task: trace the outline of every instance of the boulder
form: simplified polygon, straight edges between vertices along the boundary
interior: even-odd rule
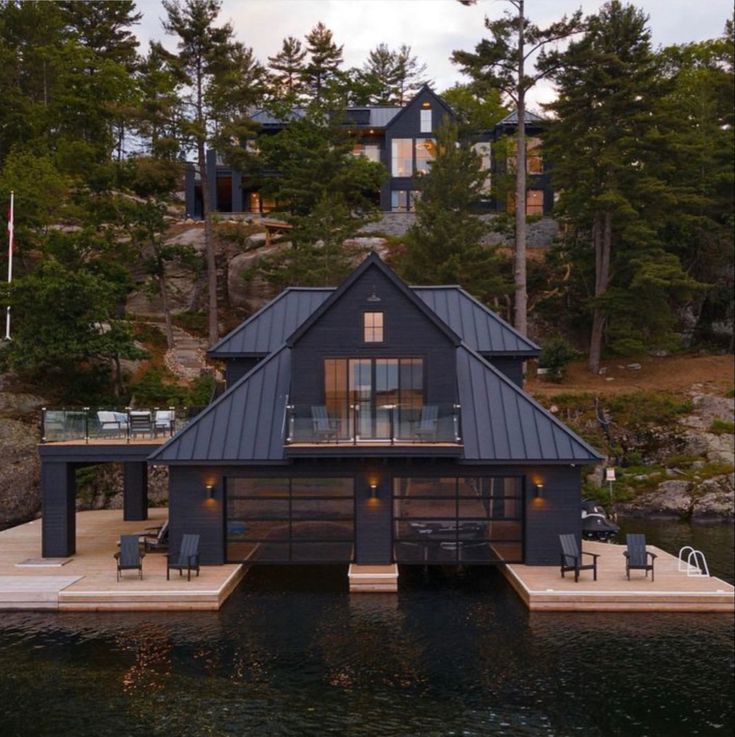
[[[256,251],[248,251],[235,256],[228,262],[227,275],[227,281],[228,299],[231,306],[245,308],[251,311],[255,311],[275,296],[277,290],[263,279],[257,276],[246,278],[246,272],[256,266],[262,258],[274,255],[286,248],[290,247],[290,243],[277,243],[265,248],[261,248]]]
[[[0,422],[0,446],[3,450],[3,461],[0,465],[0,530],[29,520],[36,516],[40,509],[40,463],[37,452],[38,434],[38,427],[36,423],[22,422],[14,419],[2,418]]]
[[[699,495],[694,501],[692,512],[692,519],[703,521],[715,519],[727,519],[731,520],[735,518],[735,475],[733,473],[711,478],[704,481],[697,490]]]
[[[0,394],[0,417],[11,417],[15,418],[31,416],[35,414],[46,404],[46,400],[39,396],[27,393],[15,393],[3,390]]]

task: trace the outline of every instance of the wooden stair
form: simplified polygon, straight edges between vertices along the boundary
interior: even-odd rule
[[[348,571],[349,587],[350,593],[396,593],[398,589],[398,564],[380,565],[367,565],[351,564]]]

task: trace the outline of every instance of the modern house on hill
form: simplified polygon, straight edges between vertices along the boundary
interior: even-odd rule
[[[582,465],[600,460],[597,452],[522,391],[522,362],[539,351],[537,347],[458,287],[408,287],[373,253],[335,290],[289,289],[218,343],[210,354],[227,362],[228,390],[149,458],[150,463],[170,466],[170,530],[174,542],[185,533],[198,533],[202,540],[202,562],[405,564],[490,564],[507,561],[544,565],[558,564],[558,534],[580,531],[580,477]]]
[[[435,135],[445,119],[454,120],[454,114],[450,105],[425,85],[405,107],[355,107],[346,110],[348,125],[357,135],[354,153],[383,164],[389,174],[379,192],[375,192],[376,202],[384,212],[407,212],[413,210],[416,186],[414,176],[428,171],[434,157]],[[232,170],[213,149],[206,154],[211,198],[215,212],[267,214],[276,207],[276,202],[261,194],[259,182],[245,173]],[[504,211],[515,206],[507,197],[498,202],[491,194],[492,177],[511,171],[515,160],[511,150],[510,154],[496,155],[494,143],[503,137],[511,135],[517,129],[517,115],[511,112],[492,129],[473,133],[471,139],[487,173],[486,196],[477,206],[484,211]],[[529,182],[526,206],[528,215],[547,215],[553,207],[553,195],[548,174],[548,166],[541,155],[539,135],[545,122],[533,113],[527,113],[528,157],[527,165]],[[195,165],[188,165],[186,177],[186,210],[191,217],[201,217],[201,186]],[[275,118],[267,111],[257,111],[252,120],[260,126],[260,135],[274,135],[288,126],[290,121],[303,115],[303,109],[295,108],[288,120]]]

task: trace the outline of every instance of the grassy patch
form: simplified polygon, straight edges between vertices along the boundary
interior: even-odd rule
[[[717,435],[730,434],[735,434],[735,423],[717,419],[712,422],[709,429],[709,432]]]
[[[206,336],[208,327],[207,322],[207,314],[203,311],[185,311],[177,314],[173,318],[173,322],[184,330],[194,335],[202,337]]]
[[[733,388],[726,392],[725,397],[728,398],[735,398],[735,388]]]

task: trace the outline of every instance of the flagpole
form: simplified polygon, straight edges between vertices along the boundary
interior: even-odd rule
[[[8,240],[9,244],[8,255],[8,285],[10,286],[12,279],[13,250],[14,230],[14,192],[10,192],[10,208],[8,224]],[[5,340],[11,340],[10,330],[11,320],[11,308],[9,304],[6,309],[6,329]]]

